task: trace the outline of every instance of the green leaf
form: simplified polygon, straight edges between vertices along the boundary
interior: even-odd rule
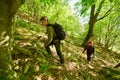
[[[109,0],[110,4],[111,3],[115,0]]]

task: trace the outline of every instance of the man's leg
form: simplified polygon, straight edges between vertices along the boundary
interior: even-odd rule
[[[87,60],[90,61],[91,59],[91,53],[87,53]]]
[[[52,53],[50,49],[50,46],[54,44],[54,40],[53,39],[49,45],[45,47],[47,52],[49,53],[47,54],[51,54]]]
[[[60,40],[56,40],[55,42],[54,40],[55,49],[56,47],[57,55],[59,56],[61,64],[62,63],[64,63],[64,59],[62,54],[60,50]]]

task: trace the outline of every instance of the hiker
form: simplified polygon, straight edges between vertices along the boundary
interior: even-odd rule
[[[57,54],[59,57],[61,63],[64,63],[64,59],[62,53],[60,49],[60,44],[61,40],[60,40],[55,36],[57,35],[53,27],[53,25],[48,23],[48,18],[46,16],[42,16],[44,17],[41,17],[40,21],[43,23],[41,24],[47,28],[47,39],[44,44],[44,46],[46,50],[48,53],[49,54],[51,54],[50,46],[53,45],[54,45],[57,52]]]
[[[94,47],[93,41],[89,40],[84,48],[83,53],[86,51],[87,55],[87,61],[91,61],[91,59],[92,53],[94,55],[95,48]]]

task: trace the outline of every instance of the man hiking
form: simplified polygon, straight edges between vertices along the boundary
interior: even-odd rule
[[[47,39],[44,44],[44,46],[46,50],[50,55],[51,53],[50,46],[53,45],[54,45],[57,52],[57,54],[59,57],[61,63],[64,63],[64,59],[60,49],[60,41],[62,41],[56,38],[56,33],[51,23],[50,25],[48,22],[48,18],[46,16],[42,16],[44,17],[41,17],[40,21],[41,21],[43,27],[44,25],[47,29]]]

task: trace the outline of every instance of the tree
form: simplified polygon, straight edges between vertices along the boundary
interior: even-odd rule
[[[81,14],[87,13],[85,12],[90,9],[88,8],[91,7],[89,21],[89,25],[88,23],[89,27],[88,32],[82,44],[82,46],[84,46],[86,42],[90,39],[91,39],[91,38],[94,34],[93,35],[93,30],[96,22],[97,22],[103,19],[109,15],[112,9],[112,6],[110,6],[110,7],[104,14],[102,13],[104,15],[101,16],[100,12],[103,12],[101,11],[103,6],[103,5],[105,1],[106,0],[101,0],[98,6],[96,5],[98,4],[96,0],[91,1],[89,0],[82,0],[81,5],[82,3],[82,7]],[[114,0],[110,0],[111,4],[113,1]]]
[[[96,5],[94,3],[91,7],[91,9],[89,23],[89,29],[86,37],[85,38],[84,43],[83,41],[83,45],[94,35],[93,32],[94,26],[96,22],[102,19],[103,19],[109,15],[111,10],[113,9],[111,8],[107,11],[106,11],[104,15],[99,18],[98,17],[102,8],[102,6],[105,0],[102,0],[99,5],[98,9],[97,10],[95,14],[95,10],[96,6],[95,8]]]
[[[20,6],[24,3],[24,0],[0,0],[0,80],[9,80],[13,78],[14,72],[12,69],[12,66],[11,65],[13,64],[10,50],[11,50],[11,46],[8,44],[10,44],[11,36],[10,38],[11,34],[11,27],[12,19]]]

